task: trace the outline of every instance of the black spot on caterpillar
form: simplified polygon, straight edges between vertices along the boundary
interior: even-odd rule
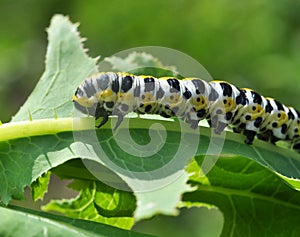
[[[196,129],[200,120],[206,119],[212,128],[217,133],[221,133],[228,126],[232,128],[234,132],[242,133],[246,136],[245,143],[251,144],[255,137],[273,143],[279,140],[285,140],[290,142],[295,150],[300,151],[300,113],[292,107],[286,106],[274,99],[265,97],[250,89],[239,88],[229,83],[222,81],[213,81],[209,82],[196,78],[188,78],[180,80],[172,77],[156,78],[149,76],[138,76],[122,72],[118,73],[109,72],[94,75],[84,81],[77,89],[73,97],[73,101],[77,109],[82,112],[93,116],[97,119],[103,117],[102,122],[96,127],[100,127],[107,122],[109,115],[116,115],[118,119],[115,129],[120,125],[125,115],[130,112],[158,114],[164,117],[169,117],[176,116],[189,124],[192,128]]]

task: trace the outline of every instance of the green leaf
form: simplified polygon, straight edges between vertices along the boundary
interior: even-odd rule
[[[16,199],[22,199],[23,197],[24,187],[29,185],[43,174],[53,168],[69,160],[78,157],[70,151],[70,147],[73,142],[72,134],[70,133],[63,133],[48,135],[27,137],[11,140],[4,142],[0,142],[0,155],[1,153],[0,168],[0,193],[3,204],[7,204],[12,195]]]
[[[199,134],[191,129],[191,133],[183,134],[179,123],[171,122],[165,122],[163,127],[154,120],[138,119],[139,118],[130,120],[130,134],[127,127],[129,120],[125,119],[117,133],[113,133],[109,123],[105,125],[99,130],[81,130],[74,132],[75,141],[78,141],[76,153],[80,157],[93,160],[106,166],[113,171],[123,180],[124,180],[137,197],[137,208],[135,212],[135,217],[137,220],[150,217],[157,213],[162,213],[172,215],[178,214],[176,208],[180,200],[182,194],[191,190],[190,186],[186,184],[189,175],[184,172],[184,168],[187,162],[193,155],[193,148],[188,151],[184,150],[195,140],[195,137]],[[84,160],[86,167],[97,177],[102,181],[103,176],[96,176],[100,173],[94,163],[90,165]],[[119,188],[123,188],[110,181],[106,180],[107,184]],[[81,118],[80,123],[84,124],[84,120]],[[194,147],[196,153],[198,144]],[[171,191],[173,195],[168,195]]]
[[[44,195],[48,190],[48,186],[50,181],[51,172],[47,172],[41,176],[35,181],[31,184],[31,192],[33,200],[36,201],[40,199],[43,199]]]
[[[259,140],[255,140],[253,146],[243,143],[244,137],[237,134],[227,133],[225,142],[224,147],[222,151],[222,155],[230,155],[234,154],[249,158],[253,160],[272,171],[278,175],[283,179],[292,187],[297,190],[300,190],[300,154],[293,150],[284,148]]]
[[[29,185],[47,171],[59,166],[65,172],[59,172],[64,176],[91,181],[98,179],[115,188],[125,181],[129,190],[133,191],[135,197],[129,195],[127,201],[136,201],[137,207],[134,213],[135,220],[150,217],[158,213],[171,214],[176,214],[183,193],[192,191],[191,186],[185,182],[189,179],[198,185],[211,184],[211,172],[204,176],[214,164],[215,154],[206,152],[213,140],[218,145],[223,137],[218,137],[212,140],[212,130],[208,128],[200,128],[200,141],[198,131],[190,131],[183,133],[184,124],[179,121],[167,121],[154,116],[143,116],[131,119],[128,127],[129,120],[125,119],[120,129],[116,132],[112,131],[116,119],[112,118],[100,129],[95,130],[94,118],[71,118],[72,108],[71,98],[78,84],[95,69],[95,60],[88,58],[85,54],[74,25],[62,16],[55,16],[48,31],[49,35],[49,45],[47,50],[46,71],[32,94],[16,116],[13,121],[23,121],[0,125],[0,195],[3,202],[7,204],[11,197],[22,198],[24,187]],[[249,170],[242,162],[253,160],[258,164],[275,177],[277,185],[263,188],[273,195],[287,182],[290,186],[284,186],[288,192],[296,192],[300,187],[300,156],[295,152],[260,141],[255,140],[254,145],[250,146],[243,143],[243,137],[239,134],[235,134],[228,132],[226,138],[222,151],[222,158],[217,162],[240,155],[240,162],[236,161],[229,166],[222,162],[225,170],[228,166],[233,171],[226,175],[221,172],[223,168],[218,169],[214,177],[219,179],[219,187],[227,189],[227,182],[232,182],[231,187],[238,195],[248,180],[243,181],[243,170]],[[115,218],[115,224],[120,225],[121,218],[127,218],[124,227],[128,228],[133,222],[132,217],[108,217],[110,213],[116,214],[133,212],[133,207],[129,204],[129,209],[124,205],[117,205],[115,210],[111,211],[107,202],[101,200],[105,195],[99,190],[93,186],[84,187],[79,185],[82,189],[80,195],[76,200],[66,201],[61,206],[57,206],[57,201],[55,208],[71,216],[70,204],[75,205],[79,208],[85,199],[93,200],[94,208],[90,209],[96,220],[105,221],[109,218]],[[190,169],[196,172],[191,178],[189,173],[184,170],[185,166],[194,155],[199,156],[203,154],[208,154],[199,168],[193,165]],[[185,200],[193,203],[199,203],[205,195],[210,196],[210,188],[202,190],[200,196],[199,190],[191,193],[191,200]],[[112,170],[119,179],[116,183],[109,177],[98,176],[99,166]],[[69,161],[78,158],[83,158],[84,166],[71,167]],[[285,205],[277,205],[275,210],[279,213],[285,213]],[[290,201],[291,196],[282,194],[281,201],[286,202]],[[89,213],[84,208],[82,213],[77,210],[76,216],[83,214],[86,219]],[[259,183],[263,178],[258,171],[257,176],[251,177]],[[244,210],[237,209],[235,216],[243,215]],[[99,194],[100,202],[93,197],[93,191]],[[39,191],[37,196],[42,196],[43,191]],[[34,121],[26,121],[30,116]],[[100,212],[105,216],[97,217]],[[237,228],[230,228],[230,233]],[[105,190],[107,186],[100,186]],[[196,150],[191,149],[192,144]],[[208,197],[204,202],[209,202]],[[153,149],[153,143],[157,146]]]
[[[96,71],[96,59],[92,59],[87,56],[82,45],[82,41],[77,31],[77,25],[72,24],[67,18],[60,15],[57,15],[52,18],[48,33],[49,45],[48,43],[45,65],[45,71],[43,75],[32,93],[13,119],[14,123],[4,124],[0,125],[0,152],[1,158],[0,165],[0,195],[3,202],[7,204],[12,195],[17,199],[23,198],[23,188],[29,185],[41,175],[46,172],[51,168],[61,164],[71,158],[75,158],[68,148],[71,144],[72,138],[63,145],[64,138],[57,136],[56,133],[72,130],[72,125],[73,119],[56,119],[56,117],[71,117],[73,109],[73,104],[71,99],[78,85],[90,74]],[[43,137],[31,137],[43,135]],[[34,121],[23,121],[32,119]]]
[[[197,191],[185,194],[183,199],[188,206],[194,205],[196,206],[202,203],[208,203],[216,206],[223,212],[225,220],[222,236],[298,236],[300,229],[299,225],[300,217],[300,193],[293,189],[275,174],[267,169],[248,159],[239,156],[221,157],[211,171],[204,177],[195,174],[202,171],[200,166],[204,158],[203,156],[197,156],[196,162],[192,162],[188,168],[189,172],[195,172],[189,182],[197,187]]]
[[[96,59],[92,59],[87,56],[82,45],[82,41],[77,31],[77,24],[72,24],[67,18],[60,15],[57,15],[52,18],[50,26],[48,30],[48,37],[49,43],[47,49],[45,64],[45,71],[38,83],[26,102],[12,119],[13,122],[18,121],[30,120],[34,119],[70,117],[72,115],[73,105],[71,99],[78,85],[89,75],[96,72]]]
[[[90,220],[119,227],[119,228],[130,229],[134,222],[133,216],[133,212],[135,209],[135,199],[132,193],[117,190],[106,185],[100,182],[92,181],[75,181],[69,186],[80,192],[79,196],[74,199],[58,201],[54,200],[42,208],[45,210],[59,212],[73,218]]]
[[[1,220],[0,225],[0,236],[12,236],[16,237],[21,236],[67,236],[72,237],[78,236],[121,237],[144,237],[149,236],[144,234],[131,231],[122,230],[114,227],[89,221],[72,219],[47,213],[39,212],[18,207],[4,208],[0,206],[0,216]]]
[[[97,138],[93,138],[93,131],[80,131],[82,143],[92,145],[88,150],[79,150],[80,157],[85,158],[92,159],[94,151],[97,154],[107,154],[110,161],[117,165],[122,171],[115,170],[122,179],[126,181],[135,194],[138,202],[135,218],[138,219],[146,218],[157,213],[176,214],[176,207],[179,203],[181,194],[192,189],[184,182],[188,179],[188,175],[182,170],[188,160],[184,160],[180,155],[178,160],[173,159],[177,152],[181,150],[177,145],[184,142],[183,147],[188,147],[195,142],[195,133],[187,133],[181,139],[182,131],[178,122],[164,121],[159,121],[167,130],[166,141],[163,141],[163,132],[156,128],[157,138],[153,134],[150,140],[149,130],[144,127],[150,127],[157,121],[151,120],[134,118],[136,119],[130,119],[130,135],[126,134],[126,130],[120,130],[118,135],[112,133],[111,128],[105,129],[110,125],[106,125],[101,129],[96,131]],[[222,152],[223,156],[233,157],[233,154],[240,154],[253,160],[280,175],[281,179],[285,175],[285,181],[289,181],[292,174],[294,183],[288,183],[296,190],[299,184],[299,175],[300,159],[297,153],[260,141],[255,141],[254,146],[245,145],[241,135],[228,132],[225,141]],[[138,144],[148,144],[152,140],[164,145],[158,152],[148,157],[140,157],[137,153],[136,157],[127,153],[133,151]],[[199,155],[207,153],[212,133],[211,129],[202,127],[200,141],[196,144],[197,150],[195,154]],[[104,156],[101,156],[97,162],[106,163]],[[155,173],[155,170],[165,166],[166,170]],[[131,176],[131,172],[137,172],[141,174],[140,176]],[[101,144],[101,151],[97,149],[96,143]],[[138,189],[142,184],[143,192]],[[213,156],[208,156],[210,162]],[[166,195],[172,191],[172,196]],[[124,124],[129,123],[125,118]],[[187,153],[186,148],[181,151]],[[240,168],[237,162],[236,169]],[[95,149],[91,154],[91,148]],[[155,176],[150,175],[154,171]],[[203,172],[197,174],[203,176]],[[127,140],[131,137],[133,141]],[[172,179],[173,174],[176,178]],[[126,136],[127,139],[121,139]],[[143,152],[146,152],[146,146]],[[129,151],[130,146],[132,150]]]
[[[67,161],[79,157],[91,159],[91,157],[78,154],[78,147],[73,142],[73,135],[70,131],[53,135],[49,135],[41,137],[34,137],[15,140],[8,143],[6,148],[2,146],[2,150],[6,151],[9,155],[9,159],[3,159],[5,170],[10,170],[11,176],[6,176],[6,182],[0,182],[7,185],[1,185],[1,193],[3,202],[7,196],[7,191],[13,194],[17,197],[21,195],[23,188],[15,189],[19,185],[28,185],[43,173],[54,167],[61,166],[65,176],[76,177],[82,172],[82,168],[74,171],[66,169],[67,165],[60,165]],[[155,179],[146,179],[142,176],[137,179],[133,179],[122,177],[134,192],[137,198],[138,204],[135,214],[135,219],[142,219],[153,215],[157,213],[176,214],[176,207],[180,201],[181,194],[191,190],[185,182],[189,176],[183,172],[185,162],[178,160],[171,165],[180,173],[176,179],[164,186],[158,184],[169,176],[163,173]],[[128,167],[136,171],[142,172],[146,175],[150,171],[160,167],[164,164],[169,164],[178,148],[178,144],[180,141],[180,127],[178,122],[164,121],[159,121],[168,131],[167,141],[164,148],[154,155],[148,158],[135,157],[127,154],[116,143],[108,122],[102,129],[97,130],[97,140],[102,145],[102,149],[108,154],[114,154],[109,158],[119,166]],[[286,181],[290,173],[297,175],[297,170],[299,170],[299,155],[293,152],[261,141],[255,141],[255,146],[250,146],[243,143],[243,140],[239,134],[227,133],[227,137],[223,149],[223,154],[231,157],[233,153],[241,153],[244,157],[248,157],[282,175],[286,175]],[[146,145],[149,141],[149,130],[144,127],[150,127],[155,121],[147,119],[130,119],[130,134],[135,141],[142,141]],[[199,142],[197,154],[205,154],[210,140],[211,130],[203,127],[201,130],[201,137]],[[188,144],[192,143],[194,134],[187,134],[185,141]],[[79,120],[90,122],[90,127],[93,126],[93,117]],[[82,135],[87,138],[91,137],[89,134],[91,130],[85,130]],[[142,184],[144,189],[150,192],[139,192],[138,186]],[[297,188],[299,177],[294,176],[294,180]],[[159,185],[160,189],[149,189],[155,185]],[[235,162],[236,169],[240,168],[239,163]],[[80,179],[90,178],[88,175],[84,175]],[[171,191],[173,195],[168,195]],[[13,152],[9,149],[14,148]],[[122,160],[118,159],[122,156]],[[164,160],[160,160],[163,156]],[[18,166],[14,165],[18,162]]]

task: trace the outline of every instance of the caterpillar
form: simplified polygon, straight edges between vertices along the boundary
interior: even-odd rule
[[[254,90],[245,88],[239,88],[225,81],[215,81],[208,82],[198,78],[191,78],[179,79],[172,77],[167,77],[157,78],[150,76],[137,76],[132,74],[120,72],[116,73],[112,72],[103,72],[92,76],[85,80],[77,89],[73,97],[75,108],[82,112],[93,116],[97,119],[103,116],[103,119],[97,127],[99,128],[107,122],[110,115],[116,115],[118,119],[114,129],[118,128],[122,121],[124,116],[130,112],[136,112],[140,114],[158,114],[167,118],[175,116],[182,120],[191,126],[191,128],[196,129],[200,120],[206,119],[216,134],[220,134],[227,126],[231,127],[234,132],[244,134],[245,138],[245,143],[252,144],[255,137],[262,140],[270,142],[274,144],[280,140],[285,140],[289,142],[294,150],[300,152],[300,113],[292,107],[288,107],[274,99],[262,96]]]

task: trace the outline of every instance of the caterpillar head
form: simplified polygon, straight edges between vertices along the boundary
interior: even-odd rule
[[[113,75],[114,74],[102,73],[93,76],[85,80],[77,89],[72,99],[74,103],[75,108],[84,113],[87,114],[98,117],[101,117],[105,110],[109,115],[113,109],[116,98],[116,94],[113,90],[113,83],[111,83]]]

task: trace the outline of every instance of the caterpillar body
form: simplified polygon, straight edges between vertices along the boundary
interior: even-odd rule
[[[300,114],[296,109],[286,106],[274,99],[262,96],[258,93],[251,89],[239,88],[225,81],[215,81],[207,82],[198,78],[186,78],[181,80],[171,77],[155,78],[151,76],[138,76],[126,73],[121,73],[107,72],[94,75],[84,81],[77,89],[73,98],[76,109],[86,114],[90,114],[97,119],[103,117],[102,122],[96,127],[100,127],[106,123],[109,115],[116,115],[118,118],[115,129],[121,124],[124,116],[130,112],[158,114],[164,117],[169,117],[176,116],[189,124],[192,128],[196,129],[200,120],[206,119],[215,133],[221,133],[228,125],[232,128],[234,132],[245,134],[245,143],[251,144],[255,137],[273,143],[279,140],[285,140],[290,142],[294,150],[300,151]]]

